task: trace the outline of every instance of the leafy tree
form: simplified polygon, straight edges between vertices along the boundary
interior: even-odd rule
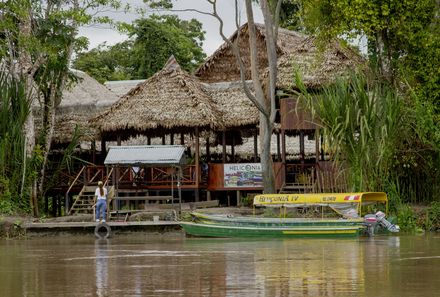
[[[140,78],[149,77],[162,68],[170,56],[174,55],[182,68],[188,71],[193,71],[206,57],[201,47],[203,42],[205,33],[202,29],[202,24],[194,18],[189,21],[181,20],[176,15],[166,15],[160,16],[154,15],[148,18],[135,21],[130,36],[134,38],[134,45],[133,47],[135,58],[138,63],[138,68],[135,75]]]
[[[78,55],[73,63],[73,68],[84,71],[101,83],[111,80],[125,80],[134,79],[135,77],[134,73],[135,65],[132,52],[133,43],[131,40],[128,40],[118,43],[112,46],[108,46],[104,43],[89,51],[80,53]]]
[[[206,57],[202,47],[205,32],[202,29],[202,24],[198,21],[194,19],[188,21],[179,19],[176,15],[153,15],[149,17],[136,20],[133,25],[128,26],[130,39],[112,46],[100,45],[99,47],[88,52],[79,54],[74,63],[74,67],[88,73],[96,79],[101,82],[108,80],[129,79],[141,79],[149,77],[161,69],[171,55],[174,55],[182,68],[190,72],[194,70]]]
[[[48,159],[55,121],[55,108],[60,102],[69,74],[68,68],[73,52],[85,44],[83,39],[77,39],[77,33],[79,26],[95,22],[110,22],[107,18],[96,17],[92,16],[98,9],[104,6],[119,8],[119,0],[76,0],[68,1],[62,0],[48,1],[8,0],[0,2],[0,57],[5,68],[15,79],[23,80],[26,97],[32,99],[31,106],[37,106],[36,98],[42,98],[39,113],[42,119],[42,136],[37,146],[35,142],[34,113],[29,111],[22,132],[25,137],[26,149],[25,162],[21,163],[23,167],[23,172],[21,196],[25,193],[30,196],[30,205],[34,215],[38,215],[38,196],[43,192],[45,177],[45,170]],[[34,168],[33,172],[26,171],[26,164],[32,164]]]

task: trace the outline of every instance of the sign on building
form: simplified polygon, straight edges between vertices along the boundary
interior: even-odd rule
[[[235,163],[233,164],[224,164],[224,187],[247,187],[245,188],[254,187],[263,187],[262,171],[260,163]]]

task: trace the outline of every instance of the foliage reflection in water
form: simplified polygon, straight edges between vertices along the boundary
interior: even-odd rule
[[[345,239],[246,240],[185,238],[180,235],[155,235],[138,234],[134,235],[121,235],[108,240],[96,240],[92,237],[64,237],[0,241],[0,296],[434,296],[440,287],[437,277],[440,273],[440,236],[377,236],[373,238]]]

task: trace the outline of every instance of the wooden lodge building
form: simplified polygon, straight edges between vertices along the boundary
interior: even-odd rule
[[[57,124],[54,142],[61,146],[69,143],[76,123],[86,132],[82,137],[83,148],[80,158],[87,161],[80,164],[53,188],[53,194],[65,196],[66,214],[78,198],[96,185],[98,180],[106,180],[108,186],[117,186],[113,196],[140,197],[172,197],[171,189],[181,188],[183,202],[219,200],[221,205],[239,205],[254,193],[262,193],[262,184],[259,157],[258,130],[259,112],[244,93],[234,55],[228,43],[224,43],[192,75],[183,70],[172,56],[163,68],[147,80],[141,81],[118,99],[116,95],[101,85],[91,89],[98,89],[102,100],[75,102],[78,98],[84,99],[90,94],[64,96]],[[314,38],[295,32],[279,28],[277,47],[278,59],[277,103],[278,113],[276,127],[273,135],[272,150],[277,190],[286,192],[331,191],[340,191],[337,179],[325,155],[318,129],[309,112],[301,108],[291,91],[295,90],[294,69],[302,71],[305,87],[316,89],[333,81],[336,77],[365,63],[357,53],[334,42],[323,51],[318,50],[314,43]],[[178,186],[175,169],[166,167],[119,166],[110,168],[103,165],[109,145],[182,145],[186,147],[186,162],[183,166]],[[246,79],[250,79],[248,32],[248,26],[244,25],[230,37],[230,41],[238,43],[243,60],[247,68]],[[265,33],[263,25],[256,25],[261,78],[267,77],[267,63],[265,49]],[[294,157],[290,152],[293,139],[298,153]],[[312,143],[312,148],[306,149],[306,143]],[[67,107],[69,102],[76,106]]]

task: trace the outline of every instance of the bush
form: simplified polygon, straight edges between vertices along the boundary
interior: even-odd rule
[[[400,204],[397,208],[397,222],[402,231],[411,232],[413,232],[417,230],[417,221],[416,216],[413,210],[409,205],[405,204]]]
[[[440,203],[439,201],[435,201],[431,203],[430,208],[426,211],[426,215],[425,226],[424,225],[425,230],[430,231],[435,231],[440,230]]]

